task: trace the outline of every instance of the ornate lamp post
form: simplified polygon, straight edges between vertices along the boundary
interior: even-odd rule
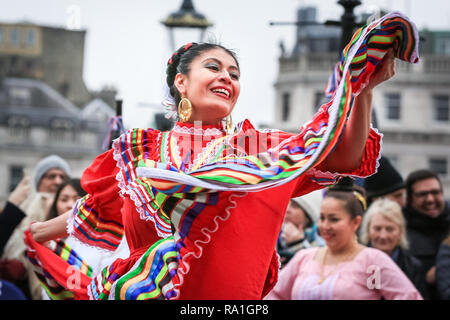
[[[340,25],[342,29],[341,40],[341,44],[340,46],[341,50],[346,46],[351,39],[355,28],[362,25],[356,23],[356,17],[353,12],[355,7],[361,4],[361,0],[340,0],[336,2],[344,8],[344,13],[341,17],[341,21],[337,22],[333,21],[327,21],[326,24],[331,24],[335,23],[335,25]]]
[[[170,43],[172,51],[179,47],[182,43],[176,39],[180,38],[182,33],[190,33],[190,39],[187,41],[195,41],[202,42],[205,31],[207,28],[213,25],[204,15],[196,11],[191,0],[183,0],[182,4],[179,10],[172,13],[163,21],[161,23],[167,27],[169,31]],[[193,31],[193,33],[188,31]]]

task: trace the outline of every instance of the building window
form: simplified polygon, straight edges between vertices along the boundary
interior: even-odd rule
[[[436,53],[440,55],[450,56],[450,38],[446,37],[442,37],[437,39],[436,40],[436,47],[437,51]]]
[[[63,142],[73,140],[75,139],[75,128],[74,124],[71,120],[67,119],[53,119],[50,124],[49,133],[50,139],[54,142]]]
[[[19,29],[15,28],[11,30],[10,36],[10,40],[11,44],[16,45],[20,44],[19,43]]]
[[[449,121],[449,96],[447,95],[436,95],[433,97],[433,101],[434,117],[433,115],[434,120],[439,121]]]
[[[400,118],[400,94],[398,93],[387,93],[385,96],[386,115],[386,119],[395,120],[399,120]]]
[[[9,182],[9,192],[11,192],[14,190],[21,180],[23,176],[23,171],[24,167],[23,166],[13,165],[14,166],[10,166],[9,175],[10,175]]]
[[[327,101],[325,101],[325,96],[323,91],[316,91],[314,97],[313,113],[315,113],[318,111],[322,104],[323,104]]]
[[[291,98],[290,93],[283,93],[282,98],[282,112],[281,117],[282,115],[282,121],[288,121],[288,120],[290,116],[290,102]]]
[[[447,159],[445,158],[430,158],[429,161],[429,168],[436,173],[440,175],[446,176],[448,172],[447,168],[448,166]]]
[[[8,125],[8,131],[10,138],[15,139],[13,140],[17,142],[29,137],[30,129],[31,125],[30,120],[27,116],[22,116],[16,115],[18,116],[10,116],[7,121]]]
[[[27,32],[26,39],[26,43],[28,47],[31,47],[35,45],[36,41],[36,31],[34,30],[28,30]]]

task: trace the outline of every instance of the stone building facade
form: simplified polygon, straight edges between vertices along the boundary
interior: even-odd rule
[[[421,30],[420,56],[421,62],[414,65],[396,60],[396,74],[394,78],[376,88],[373,99],[374,115],[373,124],[384,134],[383,143],[383,154],[392,161],[404,178],[412,171],[421,168],[430,168],[439,174],[444,185],[446,198],[450,200],[450,31]],[[337,41],[331,38],[341,35],[331,28],[328,32],[323,28],[329,28],[322,25],[311,25],[305,28],[297,32],[297,42],[291,54],[284,54],[279,59],[279,73],[275,84],[276,96],[275,120],[272,126],[282,130],[294,132],[314,115],[317,109],[324,101],[323,90],[337,60],[338,51],[332,49]],[[310,21],[315,21],[315,8],[300,8],[299,19],[307,17]]]
[[[71,167],[73,177],[80,177],[83,171],[97,155],[103,152],[102,145],[106,135],[108,118],[115,115],[114,106],[116,91],[110,88],[99,92],[90,92],[83,81],[84,45],[86,31],[78,31],[26,23],[6,24],[0,23],[0,177],[0,202],[2,206],[9,193],[22,177],[22,172],[32,175],[35,166],[40,159],[50,154],[57,154],[66,159]]]

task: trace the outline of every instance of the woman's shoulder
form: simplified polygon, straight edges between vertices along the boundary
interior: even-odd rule
[[[390,258],[386,253],[378,249],[372,247],[364,246],[360,252],[362,256],[383,257],[382,258],[388,257],[389,258]]]
[[[297,252],[292,259],[299,262],[302,261],[302,262],[314,260],[314,259],[320,248],[321,247],[312,247],[308,248],[302,249]]]
[[[359,255],[359,259],[363,259],[367,262],[366,263],[379,265],[394,264],[396,264],[395,263],[389,255],[382,251],[378,249],[371,247],[364,247],[361,251]]]

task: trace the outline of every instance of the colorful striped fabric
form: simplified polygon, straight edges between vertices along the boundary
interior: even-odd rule
[[[88,277],[92,277],[92,269],[82,257],[63,240],[50,241],[51,251],[63,261],[68,263],[70,266],[65,272],[70,275],[73,275],[73,279],[68,278],[67,283],[62,283],[52,276],[52,272],[43,267],[38,258],[35,250],[32,250],[30,246],[27,247],[27,255],[35,273],[45,291],[52,300],[69,300],[74,299],[74,293],[70,286],[72,281],[73,286],[81,286],[76,282],[80,281],[76,275],[77,271]],[[25,241],[29,244],[31,240],[30,237],[29,232],[26,233]]]
[[[102,219],[95,210],[92,204],[89,203],[89,194],[76,201],[77,202],[74,208],[73,223],[72,228],[77,230],[77,236],[80,240],[89,245],[98,247],[114,251],[119,245],[123,235],[123,226],[115,221]]]
[[[358,94],[368,81],[372,72],[381,61],[388,49],[392,47],[394,42],[397,42],[399,46],[395,54],[397,58],[413,63],[419,62],[418,50],[419,36],[414,24],[399,12],[392,12],[381,19],[372,23],[368,26],[363,26],[356,31],[348,45],[343,50],[340,61],[337,63],[325,89],[325,95],[330,98],[337,88],[342,78],[344,66],[349,59],[349,53],[355,45],[358,42],[357,52],[352,55],[350,67],[351,71],[351,82],[353,86],[353,93]],[[363,41],[358,41],[364,36]]]
[[[177,259],[178,254],[175,247],[173,236],[166,239],[162,239],[151,246],[138,260],[133,266],[123,274],[118,274],[114,264],[104,269],[98,276],[94,278],[89,289],[89,294],[93,299],[100,300],[145,300],[154,299],[163,300],[172,298],[176,295],[174,288],[172,279],[176,276],[178,266]]]

